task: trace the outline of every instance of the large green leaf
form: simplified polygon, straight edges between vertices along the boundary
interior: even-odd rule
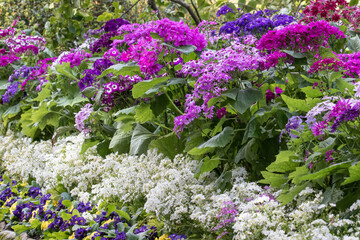
[[[21,234],[21,233],[26,231],[32,228],[30,226],[20,225],[15,225],[11,227],[15,232],[17,234]]]
[[[64,63],[56,65],[55,69],[57,73],[58,73],[67,77],[74,80],[79,81],[77,77],[75,76],[75,72],[71,69],[70,65],[71,64],[67,62],[65,63]]]
[[[3,114],[2,117],[5,118],[3,117],[11,118],[18,114],[19,113],[21,109],[20,110],[21,103],[19,103],[13,106],[11,106],[8,108],[6,110]]]
[[[170,78],[168,77],[158,77],[160,78],[155,78],[150,80],[146,80],[138,83],[133,86],[132,93],[133,97],[136,98],[142,97],[148,90],[160,83],[167,81]]]
[[[132,135],[132,132],[130,131],[125,133],[122,129],[118,129],[112,138],[110,142],[109,148],[113,149],[115,152],[122,153],[128,153],[130,149],[130,143]]]
[[[151,109],[151,104],[149,103],[141,103],[135,110],[135,120],[140,123],[145,123],[145,122],[153,120],[155,117]]]
[[[275,162],[271,163],[266,169],[267,171],[272,172],[276,172],[283,173],[294,170],[299,164],[299,163],[292,161],[292,157],[296,156],[295,155],[295,152],[291,151],[281,151],[276,157],[276,158]]]
[[[225,127],[222,132],[216,135],[210,139],[196,147],[189,151],[189,154],[195,155],[199,155],[203,154],[204,150],[219,147],[225,147],[232,139],[234,135],[234,129],[231,127]]]
[[[282,187],[280,186],[287,182],[287,180],[284,176],[284,174],[272,173],[273,172],[262,171],[261,173],[264,178],[264,179],[259,180],[259,183],[268,184],[272,185],[270,186],[273,187]]]
[[[113,73],[118,75],[120,74],[126,76],[124,75],[129,75],[131,76],[137,73],[138,72],[140,72],[140,69],[137,63],[133,62],[129,62],[131,63],[124,63],[126,64],[120,63],[116,64],[111,66],[104,71],[102,73],[98,78],[104,77],[105,76],[110,73]]]
[[[351,165],[351,161],[347,161],[345,162],[339,163],[332,165],[317,172],[307,175],[301,177],[300,180],[314,180],[322,178],[330,175],[333,173],[340,171],[344,169],[348,169]]]
[[[42,130],[47,126],[45,125],[50,125],[56,127],[60,126],[59,125],[60,114],[56,112],[51,110],[52,107],[56,105],[54,102],[46,103],[48,102],[42,102],[42,103],[38,109],[34,110],[31,119],[34,123],[35,125],[37,122],[38,127]]]
[[[162,153],[166,156],[172,159],[178,154],[182,153],[185,147],[182,141],[177,136],[174,132],[171,133],[166,135],[152,141],[150,145],[151,148],[156,148]]]
[[[309,183],[306,183],[302,185],[298,185],[291,189],[292,190],[287,191],[283,191],[281,195],[278,198],[278,200],[282,202],[283,204],[287,204],[293,200],[296,195],[306,188]]]
[[[232,89],[221,95],[226,96],[231,99],[230,104],[241,114],[245,112],[251,105],[262,99],[262,94],[261,90],[253,88],[248,88],[243,90],[239,89]]]
[[[349,173],[350,175],[347,179],[346,177],[345,181],[341,184],[344,185],[357,181],[359,181],[360,179],[360,163],[357,163],[356,165],[349,167]]]
[[[312,99],[313,98],[307,98],[306,100],[296,99],[289,97],[283,94],[281,96],[284,101],[287,105],[289,109],[290,112],[303,111],[307,112],[308,111],[314,107],[317,103],[321,102],[321,99],[316,98]]]
[[[195,51],[197,48],[197,47],[193,45],[189,45],[176,47],[173,45],[167,43],[163,43],[160,45],[163,45],[173,49],[175,49],[180,52],[186,54],[186,55],[191,53]]]
[[[359,52],[360,50],[360,39],[358,35],[356,35],[356,36],[348,38],[348,46],[351,51],[355,52]]]
[[[151,141],[156,135],[151,132],[141,125],[137,124],[133,132],[130,145],[130,154],[134,155],[138,155],[146,153],[148,149],[148,146]]]

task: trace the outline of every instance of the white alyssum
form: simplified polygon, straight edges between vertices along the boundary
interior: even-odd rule
[[[285,206],[274,199],[280,193],[265,189],[254,182],[246,182],[247,174],[244,168],[239,168],[232,170],[232,189],[221,192],[216,184],[216,177],[212,174],[204,174],[198,178],[195,177],[198,163],[182,155],[178,155],[173,159],[166,158],[155,150],[149,151],[146,156],[132,156],[125,154],[111,154],[104,158],[97,155],[94,148],[90,148],[84,154],[80,154],[84,138],[83,134],[60,139],[53,147],[51,141],[32,142],[27,138],[22,138],[10,134],[6,136],[0,136],[0,154],[1,166],[10,174],[21,180],[26,180],[32,176],[46,191],[61,184],[74,196],[76,196],[82,201],[94,200],[99,204],[104,201],[117,201],[125,204],[143,207],[148,212],[162,220],[168,230],[177,229],[182,226],[192,226],[208,234],[219,222],[217,217],[226,202],[233,202],[238,210],[233,227],[234,239],[331,239],[359,239],[360,233],[360,218],[359,214],[346,218],[334,211],[334,204],[323,204],[323,193],[311,188],[307,188],[298,195],[294,202]],[[360,200],[352,205],[348,211],[353,212],[360,209]],[[86,219],[92,219],[93,215],[87,215]],[[336,192],[336,196],[341,197],[341,192]]]

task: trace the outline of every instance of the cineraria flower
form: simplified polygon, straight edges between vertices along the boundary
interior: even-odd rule
[[[302,125],[303,121],[303,119],[302,121],[303,116],[291,116],[293,117],[289,118],[288,122],[285,127],[285,129],[281,131],[279,139],[280,143],[281,141],[282,135],[285,133],[290,134],[288,135],[292,138],[298,138],[299,136],[291,132],[293,131],[290,130],[294,130],[298,132],[302,132],[304,129],[304,125]]]
[[[219,17],[222,15],[225,15],[230,12],[234,14],[235,14],[235,13],[232,8],[231,8],[227,5],[222,6],[218,11],[217,10],[216,16]]]
[[[327,22],[322,20],[323,21],[312,22],[306,25],[298,24],[289,25],[281,29],[274,30],[270,31],[264,35],[262,37],[257,43],[257,48],[260,50],[269,50],[273,51],[286,50],[291,50],[299,52],[317,52],[321,46],[327,47],[328,45],[327,41],[330,37],[334,37],[337,39],[341,38],[345,38],[345,36],[339,28],[332,26]]]
[[[317,73],[320,71],[332,71],[336,72],[340,70],[341,69],[343,64],[341,61],[337,60],[334,58],[324,58],[313,63],[313,64],[308,72],[311,73]]]
[[[218,109],[216,114],[218,118],[219,119],[223,118],[226,114],[226,112],[227,112],[225,107],[223,108]]]
[[[261,10],[253,13],[248,13],[244,14],[238,19],[234,21],[226,22],[224,26],[220,27],[219,34],[228,34],[235,33],[239,36],[246,35],[261,35],[279,26],[286,26],[295,21],[295,18],[292,16],[281,14],[271,17],[273,11],[265,11],[265,13]]]
[[[81,109],[78,113],[75,114],[75,126],[79,131],[84,132],[84,134],[91,132],[91,129],[85,127],[84,121],[90,116],[93,111],[93,107],[92,104],[88,103],[82,108]]]
[[[262,59],[257,52],[252,48],[247,47],[239,43],[233,43],[232,45],[224,49],[217,51],[208,50],[202,53],[200,60],[186,62],[180,72],[183,76],[196,77],[197,79],[192,94],[186,94],[185,109],[184,115],[178,116],[174,119],[174,131],[178,133],[194,120],[199,117],[201,113],[208,118],[212,118],[214,115],[214,106],[209,107],[207,103],[213,98],[221,95],[226,89],[227,84],[231,78],[231,73],[234,71],[244,71],[258,68],[259,64]]]

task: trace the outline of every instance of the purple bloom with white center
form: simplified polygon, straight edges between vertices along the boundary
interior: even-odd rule
[[[170,236],[169,234],[169,238],[172,240],[183,240],[188,238],[184,235],[171,234]]]

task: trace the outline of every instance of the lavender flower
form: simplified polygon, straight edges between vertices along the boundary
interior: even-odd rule
[[[81,109],[78,113],[75,114],[75,127],[80,131],[85,133],[83,134],[89,133],[91,130],[89,128],[85,128],[84,120],[85,121],[90,116],[93,111],[93,107],[92,104],[88,103],[82,108]]]

